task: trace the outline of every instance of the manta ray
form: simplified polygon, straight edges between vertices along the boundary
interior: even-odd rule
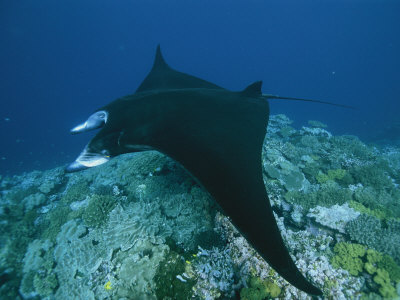
[[[175,70],[166,63],[158,45],[153,67],[134,94],[120,98],[97,110],[83,123],[72,129],[71,133],[75,134],[102,128],[87,145],[77,159],[66,167],[66,172],[73,172],[100,165],[121,154],[149,150],[156,150],[172,158],[184,167],[194,178],[217,202],[225,214],[230,218],[234,225],[270,266],[295,287],[311,295],[322,295],[321,291],[306,279],[297,268],[284,244],[273,213],[263,180],[261,154],[269,117],[269,107],[268,98],[288,99],[284,97],[262,94],[261,89],[262,81],[257,81],[241,91],[231,91],[209,82]],[[298,98],[287,98],[293,100],[303,100]]]

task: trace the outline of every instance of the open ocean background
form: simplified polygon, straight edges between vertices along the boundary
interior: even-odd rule
[[[56,1],[52,0],[0,1],[0,299],[94,300],[165,299],[316,299],[305,293],[322,294],[321,299],[383,300],[400,298],[400,1],[322,0],[271,1],[169,0],[85,0]],[[81,172],[67,173],[64,166],[74,161],[94,135],[97,131],[71,136],[70,130],[85,121],[96,110],[116,99],[135,92],[152,67],[157,45],[161,47],[166,62],[173,68],[234,91],[240,91],[255,81],[262,80],[264,94],[320,100],[356,107],[351,109],[315,103],[270,100],[271,113],[266,138],[259,150],[260,171],[251,164],[257,159],[251,144],[247,155],[240,146],[219,163],[220,145],[209,148],[200,133],[202,159],[193,154],[191,162],[178,152],[176,157],[197,179],[189,176],[179,163],[154,150],[120,155],[107,163]],[[248,139],[234,126],[244,146],[259,135],[258,121],[245,127],[246,132],[255,129]],[[186,144],[172,138],[171,143],[189,150],[195,139],[182,137]],[[210,132],[210,142],[224,138],[223,131]],[[229,145],[237,146],[237,141],[226,139]],[[296,266],[308,284],[297,274]],[[263,182],[268,195],[263,194]]]
[[[271,114],[284,113],[297,122],[292,125],[299,126],[307,120],[318,120],[328,124],[331,133],[356,135],[365,141],[388,139],[393,141],[399,137],[400,54],[400,1],[148,1],[103,1],[59,1],[41,0],[37,1],[0,1],[0,175],[11,175],[35,169],[47,169],[73,161],[89,139],[88,135],[70,136],[69,130],[86,119],[94,110],[121,96],[133,93],[152,66],[156,46],[160,43],[166,60],[173,68],[202,78],[232,90],[241,90],[253,81],[263,80],[263,92],[284,96],[317,99],[355,106],[358,110],[349,110],[324,105],[275,101],[271,103]]]

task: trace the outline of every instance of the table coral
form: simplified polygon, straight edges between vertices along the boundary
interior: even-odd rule
[[[353,209],[352,210],[347,203],[341,206],[339,205],[335,205],[329,208],[324,207],[320,206],[317,206],[311,209],[307,215],[310,218],[314,218],[317,223],[330,228],[338,231],[341,233],[346,233],[346,224],[351,221],[357,218],[361,214]]]

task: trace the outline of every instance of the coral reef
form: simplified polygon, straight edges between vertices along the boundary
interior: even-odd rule
[[[338,205],[334,205],[329,208],[317,206],[309,210],[307,217],[312,218],[319,224],[338,231],[341,233],[346,233],[346,230],[345,230],[347,223],[357,218],[360,214],[360,213],[353,209],[349,207],[349,206],[346,202],[343,206]]]
[[[189,277],[189,275],[185,273],[186,269],[186,264],[184,259],[180,255],[173,251],[170,252],[159,265],[155,278],[156,288],[156,293],[157,299],[188,299],[192,298],[193,294],[192,289],[196,281],[195,279]]]
[[[315,120],[310,120],[308,121],[308,125],[310,125],[312,127],[322,128],[324,129],[328,127],[327,125],[319,121]]]
[[[92,227],[97,227],[107,222],[110,211],[114,208],[116,204],[116,200],[110,195],[105,195],[103,196],[94,194],[94,195],[90,197],[90,200],[88,204],[83,213],[82,218],[87,226]]]
[[[336,180],[340,181],[342,179],[346,176],[346,170],[342,169],[336,169],[334,170],[328,170],[327,174],[325,174],[321,172],[316,176],[317,182],[321,184],[325,183],[330,180],[334,181]]]
[[[352,199],[352,194],[350,190],[341,187],[336,183],[332,181],[328,181],[328,182],[319,186],[315,187],[308,192],[288,192],[283,196],[289,203],[300,205],[307,210],[313,207],[319,206],[330,207],[334,205],[343,205],[348,202]]]
[[[383,225],[383,222],[377,218],[367,215],[360,215],[358,218],[348,223],[346,229],[352,239],[369,247],[392,256],[399,265],[400,263],[400,221],[396,220],[387,220]]]
[[[214,247],[209,250],[203,249],[199,246],[199,250],[196,255],[196,259],[192,262],[194,270],[197,276],[198,280],[194,288],[196,295],[207,298],[218,298],[222,295],[232,297],[234,296],[235,287],[234,272],[234,264],[230,256],[228,248],[222,249]]]
[[[364,264],[361,258],[365,255],[366,251],[365,246],[358,244],[351,244],[341,242],[343,243],[337,243],[334,248],[334,252],[337,254],[332,258],[332,265],[335,267],[340,267],[346,270],[348,270],[351,275],[355,276],[362,272]]]

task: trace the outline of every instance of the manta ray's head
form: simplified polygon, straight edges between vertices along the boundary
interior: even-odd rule
[[[71,134],[76,134],[89,131],[100,128],[105,127],[103,126],[107,123],[108,117],[108,111],[103,110],[99,110],[91,115],[85,122],[71,129]]]
[[[110,160],[111,157],[116,156],[125,152],[119,145],[119,138],[123,135],[123,131],[114,126],[109,125],[110,118],[112,114],[109,110],[101,109],[92,114],[85,122],[75,127],[71,130],[71,134],[76,134],[91,131],[97,129],[102,129],[98,133],[86,146],[76,160],[67,166],[66,171],[69,172],[74,172],[103,164]]]
[[[139,95],[131,95],[126,97],[120,98],[97,110],[84,122],[78,125],[71,130],[71,134],[77,134],[99,129],[99,131],[86,146],[76,160],[66,167],[66,172],[74,172],[101,165],[109,161],[112,157],[131,152],[136,152],[153,149],[146,145],[145,137],[149,136],[149,129],[148,122],[154,123],[151,117],[153,113],[151,110],[142,109],[140,104],[143,97]]]

